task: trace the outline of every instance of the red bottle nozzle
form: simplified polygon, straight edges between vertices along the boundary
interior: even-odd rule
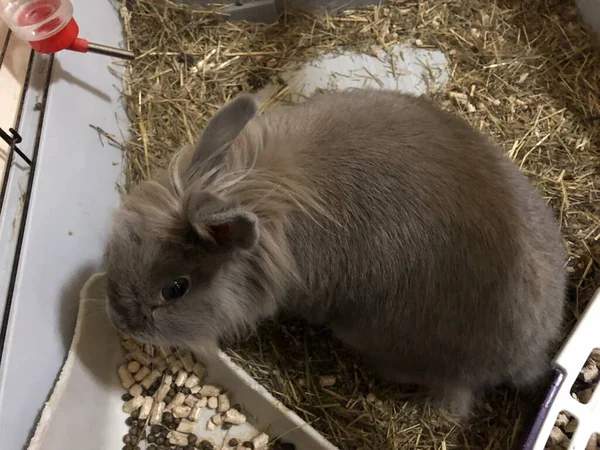
[[[66,49],[82,53],[88,53],[86,52],[101,54],[118,58],[131,60],[135,58],[134,53],[129,51],[103,45],[91,43],[84,39],[78,37],[79,31],[78,23],[72,18],[65,27],[55,34],[45,39],[38,41],[30,41],[29,43],[32,48],[39,53],[52,54]]]

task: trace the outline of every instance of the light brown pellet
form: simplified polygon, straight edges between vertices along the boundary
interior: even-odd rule
[[[218,401],[217,397],[209,397],[207,403],[207,407],[210,409],[216,409],[218,406]]]
[[[228,396],[225,394],[221,394],[217,397],[218,403],[217,410],[219,413],[223,413],[230,409],[230,402]]]
[[[140,408],[144,402],[144,398],[141,396],[137,396],[128,401],[124,403],[122,408],[124,413],[130,414],[134,411]]]
[[[193,395],[188,395],[185,400],[184,403],[186,405],[192,407],[196,406],[196,405],[199,401],[199,399]]]
[[[172,376],[167,374],[164,378],[155,395],[158,402],[159,401],[163,401],[169,391],[171,387],[172,381]]]
[[[177,393],[170,403],[166,406],[165,411],[170,411],[174,408],[182,405],[185,399],[185,394],[181,393]]]
[[[598,376],[599,375],[599,371],[598,367],[594,364],[591,364],[584,367],[581,372],[583,379],[586,383],[590,383],[594,381]]]
[[[190,389],[190,390],[192,394],[196,394],[200,392],[201,387],[202,386],[199,385],[195,386],[191,388]]]
[[[207,405],[208,398],[206,397],[201,397],[196,405],[202,408],[206,407]]]
[[[143,366],[148,366],[151,362],[150,358],[145,354],[143,352],[138,350],[139,351],[135,351],[130,354],[131,358],[137,361]]]
[[[549,439],[552,444],[559,444],[568,439],[564,432],[559,428],[555,426],[556,427],[553,427],[550,433]]]
[[[189,420],[192,421],[197,422],[199,419],[202,413],[202,408],[197,405],[193,407],[192,408],[188,417]]]
[[[204,377],[206,372],[206,368],[201,364],[199,363],[195,363],[192,369],[192,371],[201,381]]]
[[[183,405],[179,405],[181,406],[176,406],[172,408],[172,412],[174,417],[179,418],[188,418],[191,412],[191,407]]]
[[[235,409],[231,408],[224,413],[222,417],[224,422],[230,423],[234,425],[239,425],[245,423],[247,419],[245,415]]]
[[[193,374],[189,376],[185,382],[185,387],[190,388],[190,389],[198,385],[200,381],[198,377],[194,374]]]
[[[187,372],[192,372],[194,365],[193,357],[189,351],[185,351],[182,356],[181,359],[183,366]]]
[[[178,374],[176,379],[175,381],[175,385],[179,387],[182,387],[188,378],[188,376],[189,376],[187,372],[183,370],[181,370]]]
[[[129,389],[135,382],[134,378],[131,373],[127,370],[127,366],[125,365],[121,365],[118,369],[118,374],[120,378],[122,386],[126,389]]]
[[[143,403],[140,408],[139,417],[140,420],[144,420],[147,419],[151,412],[154,400],[151,396],[145,396],[144,399]]]
[[[335,385],[336,381],[336,377],[332,375],[327,375],[329,376],[321,376],[319,379],[319,383],[321,387],[331,387]]]
[[[254,444],[254,449],[256,450],[265,449],[269,442],[269,436],[265,433],[260,433],[259,435],[254,438],[251,442]]]
[[[165,405],[165,403],[161,401],[160,402],[156,401],[152,409],[150,417],[150,423],[151,425],[160,424],[162,421],[162,416],[164,411]]]
[[[161,376],[161,371],[160,373],[158,370],[154,370],[149,374],[142,380],[141,384],[145,389],[149,389],[156,380]]]
[[[141,366],[141,364],[137,361],[130,361],[127,366],[127,370],[131,373],[135,373],[140,370]]]
[[[201,388],[200,393],[202,396],[211,397],[216,397],[221,394],[221,389],[212,385],[205,385]]]
[[[140,382],[147,376],[149,375],[151,371],[148,367],[145,366],[141,368],[134,376],[135,381]]]
[[[186,420],[182,420],[177,428],[177,431],[184,433],[193,433],[196,426],[196,423],[192,421]]]
[[[138,396],[142,394],[143,390],[142,386],[139,384],[134,384],[129,390],[130,395],[131,395],[134,397]]]
[[[170,431],[167,436],[167,437],[169,441],[172,445],[181,446],[186,446],[188,443],[188,439],[187,435],[178,431]]]

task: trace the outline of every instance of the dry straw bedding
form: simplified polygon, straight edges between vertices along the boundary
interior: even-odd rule
[[[600,46],[583,27],[574,4],[560,0],[503,1],[447,0],[396,1],[381,7],[350,11],[334,17],[295,13],[286,15],[275,25],[227,23],[218,14],[156,0],[127,0],[121,7],[128,46],[141,55],[128,67],[124,95],[132,123],[129,140],[125,144],[129,186],[149,176],[155,168],[164,166],[176,149],[193,141],[214,111],[238,92],[262,87],[269,81],[278,82],[278,75],[285,69],[296,66],[328,51],[351,50],[372,53],[404,41],[444,50],[450,61],[451,79],[443,91],[430,94],[439,105],[459,115],[495,140],[543,192],[559,217],[570,256],[567,267],[570,277],[569,304],[570,327],[580,315],[600,280]],[[287,405],[291,407],[341,449],[510,449],[517,443],[533,411],[531,398],[507,388],[489,394],[470,424],[462,427],[431,411],[423,392],[380,383],[354,355],[331,338],[327,329],[312,329],[296,322],[281,325],[265,324],[259,334],[229,350],[233,358]],[[334,387],[320,387],[317,377],[331,374],[338,376]]]

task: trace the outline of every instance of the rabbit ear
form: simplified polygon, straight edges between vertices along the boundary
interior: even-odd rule
[[[242,94],[221,108],[209,122],[204,130],[193,154],[190,167],[194,167],[199,163],[207,160],[213,158],[212,166],[217,165],[221,163],[233,141],[237,138],[249,121],[256,115],[257,109],[256,103],[251,95],[247,94]]]
[[[197,235],[203,240],[208,239],[213,242],[222,250],[243,249],[250,249],[257,243],[259,235],[258,220],[255,214],[243,210],[233,203],[206,192],[191,193],[187,199],[186,209],[188,220]]]

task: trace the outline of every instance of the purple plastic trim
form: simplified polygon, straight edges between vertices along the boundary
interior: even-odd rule
[[[534,446],[539,436],[543,424],[548,414],[548,411],[555,399],[566,375],[563,369],[559,367],[554,367],[553,371],[554,375],[554,379],[542,404],[539,410],[536,418],[530,430],[526,440],[521,450],[531,450]]]

